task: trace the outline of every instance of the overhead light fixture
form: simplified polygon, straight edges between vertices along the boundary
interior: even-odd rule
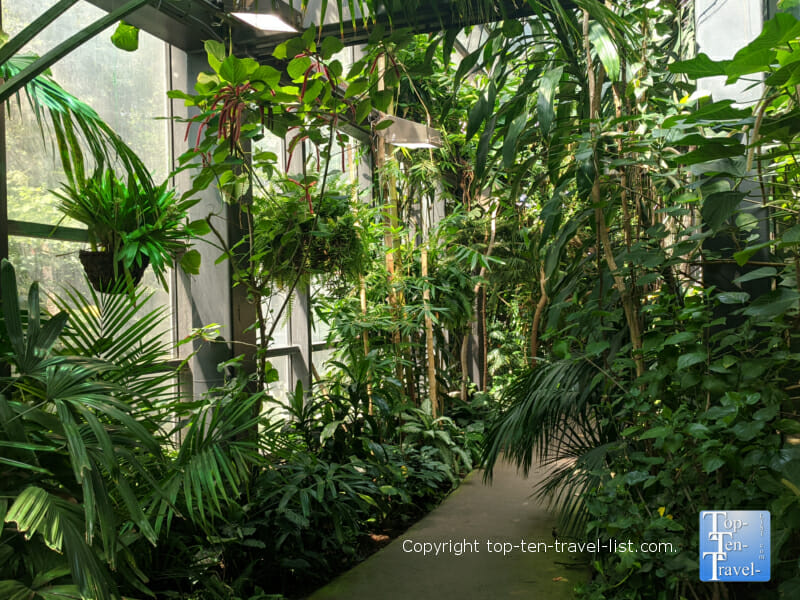
[[[297,29],[290,24],[293,20],[293,8],[280,0],[226,0],[224,4],[225,11],[233,17],[254,28],[264,32],[275,33],[297,33]]]
[[[249,25],[262,31],[269,32],[276,32],[297,33],[297,30],[277,16],[272,14],[250,13],[231,13],[232,16]]]
[[[409,149],[416,149],[427,148],[434,149],[443,147],[443,142],[441,134],[438,130],[419,123],[398,117],[381,114],[375,121],[375,124],[390,121],[391,125],[375,132],[388,144]]]

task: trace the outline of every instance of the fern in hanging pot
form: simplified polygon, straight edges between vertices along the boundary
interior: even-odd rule
[[[254,237],[254,256],[262,266],[265,278],[273,281],[283,287],[289,287],[298,282],[308,283],[312,276],[319,276],[329,283],[341,283],[356,279],[363,269],[366,253],[360,230],[359,218],[351,204],[349,191],[333,186],[310,204],[302,187],[283,182],[279,191],[268,199],[261,199],[257,203]]]
[[[82,182],[72,185],[63,185],[60,191],[54,193],[60,200],[58,208],[65,218],[71,218],[86,226],[90,250],[81,250],[79,256],[91,285],[98,291],[107,293],[122,292],[137,285],[149,264],[160,282],[166,288],[165,274],[179,256],[181,268],[190,273],[198,272],[200,255],[196,250],[188,250],[189,239],[207,232],[207,224],[203,221],[188,222],[188,211],[198,200],[183,200],[165,182],[155,187],[132,178],[126,182],[118,178],[112,170],[100,168]]]

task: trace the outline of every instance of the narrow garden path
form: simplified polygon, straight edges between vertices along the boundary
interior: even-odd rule
[[[520,544],[541,542],[553,546],[554,516],[531,495],[532,489],[543,473],[535,470],[526,480],[507,464],[497,464],[493,484],[483,484],[482,472],[473,472],[451,496],[403,535],[362,563],[311,595],[307,600],[489,600],[509,598],[560,600],[573,598],[572,588],[576,582],[586,578],[587,570],[564,565],[577,561],[575,556],[539,546],[540,552],[523,551]],[[428,555],[422,554],[427,542]]]

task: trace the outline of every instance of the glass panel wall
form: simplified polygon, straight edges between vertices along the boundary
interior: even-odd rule
[[[170,145],[167,96],[168,56],[166,43],[144,32],[140,32],[140,48],[134,52],[126,52],[116,48],[110,43],[112,27],[78,48],[51,68],[52,77],[65,89],[93,108],[143,160],[158,183],[170,173]],[[42,135],[35,113],[22,93],[19,102],[13,102],[6,118],[8,218],[16,221],[54,225],[60,222],[61,215],[56,208],[58,200],[50,191],[58,190],[65,180],[53,139],[49,136],[47,122]],[[77,253],[85,244],[58,240],[14,236],[9,239],[9,257],[16,266],[21,285],[27,286],[36,279],[47,293],[58,292],[64,286],[73,286],[86,293],[87,288]],[[23,49],[22,53],[43,54],[81,29],[104,15],[103,11],[82,0],[68,10]],[[3,29],[12,37],[47,9],[56,4],[56,0],[29,2],[7,0],[2,3]],[[157,282],[149,268],[142,284],[154,293],[150,305],[171,306],[170,295]],[[76,226],[80,224],[63,221],[61,225]]]

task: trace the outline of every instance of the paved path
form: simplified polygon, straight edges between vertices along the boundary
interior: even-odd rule
[[[482,472],[474,472],[439,507],[386,547],[310,596],[308,600],[491,600],[510,598],[558,600],[573,599],[573,584],[586,578],[586,570],[570,568],[556,562],[572,562],[576,557],[551,551],[536,553],[522,552],[519,547],[520,541],[552,543],[553,516],[530,495],[533,487],[541,476],[541,472],[532,472],[529,479],[524,479],[510,466],[502,464],[496,468],[493,485],[483,485]],[[449,542],[453,543],[437,556],[412,551],[415,544]],[[489,552],[489,543],[508,543],[518,546],[504,556],[502,552]],[[471,542],[460,556],[456,556],[456,542]],[[553,581],[560,577],[567,581]]]

